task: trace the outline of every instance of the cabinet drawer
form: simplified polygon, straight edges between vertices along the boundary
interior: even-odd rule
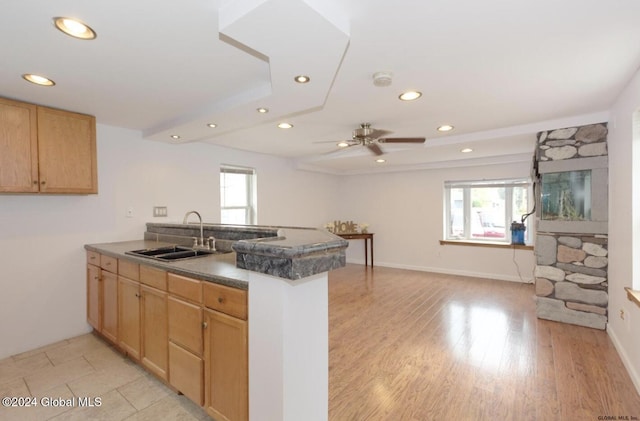
[[[142,265],[139,271],[140,282],[153,287],[159,289],[163,291],[167,291],[167,274],[165,271],[148,266]]]
[[[173,294],[197,303],[202,303],[202,288],[201,281],[170,273],[168,275],[168,291]]]
[[[187,302],[169,295],[168,302],[169,339],[196,354],[202,357],[203,349],[203,311],[201,307]]]
[[[203,282],[203,288],[204,302],[205,306],[240,319],[247,320],[247,291],[208,282]]]
[[[118,267],[118,262],[116,258],[104,255],[100,255],[100,267],[103,269],[113,273],[117,273]]]
[[[87,251],[87,263],[90,264],[97,266],[100,266],[100,254],[96,252],[92,251]]]
[[[200,406],[203,406],[204,374],[204,368],[203,359],[187,351],[171,342],[169,342],[169,374],[170,384],[178,390],[184,395]]]
[[[120,259],[118,261],[118,274],[129,279],[139,281],[139,264],[126,260]]]

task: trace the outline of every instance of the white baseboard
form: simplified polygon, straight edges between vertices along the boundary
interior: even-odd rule
[[[609,323],[607,326],[607,332],[613,343],[626,369],[629,374],[638,394],[640,395],[640,377],[638,373],[633,366],[625,349],[622,345],[613,329]]]
[[[522,278],[501,274],[482,273],[478,272],[457,270],[443,268],[416,266],[375,261],[375,266],[394,268],[437,273],[461,276],[475,277],[478,278],[491,279],[522,283],[533,283],[533,278]],[[346,263],[359,264],[365,265],[365,260],[356,260],[348,259]]]

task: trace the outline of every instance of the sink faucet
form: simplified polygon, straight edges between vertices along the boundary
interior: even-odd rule
[[[183,220],[183,224],[187,224],[188,217],[192,214],[194,214],[199,218],[200,230],[200,241],[199,245],[197,239],[195,241],[195,246],[198,246],[205,247],[205,243],[203,233],[203,224],[201,215],[198,212],[194,210],[186,213]]]

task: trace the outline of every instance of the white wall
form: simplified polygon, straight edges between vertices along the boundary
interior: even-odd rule
[[[85,311],[86,300],[84,244],[142,238],[146,222],[181,222],[186,211],[193,209],[200,211],[207,222],[219,222],[219,167],[221,163],[251,166],[258,171],[259,198],[259,224],[319,226],[334,215],[332,208],[337,179],[332,176],[295,171],[288,160],[202,144],[169,145],[143,140],[138,132],[98,125],[98,162],[99,194],[86,196],[0,195],[0,358],[31,349],[89,331]],[[152,218],[153,205],[168,206],[169,218]],[[134,208],[134,218],[126,218],[126,209]]]
[[[340,189],[340,207],[335,219],[370,223],[369,231],[374,233],[375,264],[378,265],[516,281],[531,282],[535,261],[533,251],[517,250],[505,249],[451,245],[440,246],[439,242],[443,237],[443,196],[445,180],[467,180],[527,177],[530,173],[530,162],[525,163],[498,165],[352,176],[343,178]],[[352,240],[347,253],[348,261],[364,263],[363,240]]]
[[[632,287],[633,279],[639,276],[640,217],[640,140],[633,141],[633,114],[640,109],[640,73],[639,71],[617,100],[611,110],[608,139],[609,157],[609,267],[608,271],[609,291],[609,321],[607,329],[632,377],[636,387],[640,393],[640,317],[640,307],[627,300],[624,287]],[[625,310],[626,320],[622,320],[619,315],[621,309]],[[636,289],[640,289],[640,281],[636,279]]]

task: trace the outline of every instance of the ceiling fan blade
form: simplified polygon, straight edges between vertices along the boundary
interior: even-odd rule
[[[377,156],[383,155],[383,152],[378,144],[374,143],[370,143],[366,145],[368,149],[372,152]]]
[[[377,140],[379,141],[377,142],[384,143],[424,143],[426,139],[424,138],[382,138]]]
[[[377,129],[373,129],[369,135],[367,135],[367,137],[373,139],[377,139],[383,136],[393,133],[392,131],[382,130]]]

